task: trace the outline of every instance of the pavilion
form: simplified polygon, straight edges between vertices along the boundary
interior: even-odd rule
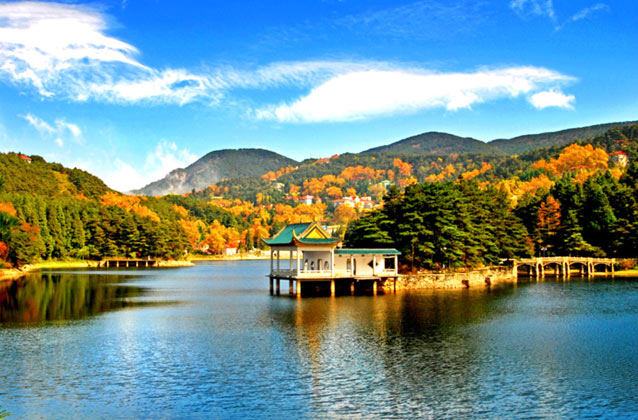
[[[302,284],[330,283],[331,296],[335,294],[336,282],[350,284],[350,290],[354,293],[355,285],[361,282],[372,283],[372,289],[375,294],[378,282],[392,278],[396,280],[398,273],[398,256],[400,252],[395,249],[350,249],[342,248],[342,238],[333,238],[318,222],[287,225],[271,239],[262,239],[264,243],[270,247],[270,279],[271,293],[273,289],[273,280],[276,280],[276,291],[279,295],[281,279],[288,280],[291,295],[293,291],[293,283],[296,282],[296,294],[300,297]]]

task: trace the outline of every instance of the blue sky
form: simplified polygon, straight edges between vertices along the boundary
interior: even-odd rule
[[[441,131],[488,140],[601,123],[638,119],[636,1],[503,0],[496,1],[380,1],[324,0],[292,2],[262,1],[147,1],[125,0],[118,2],[0,2],[0,151],[19,151],[93,172],[120,192],[138,188],[176,168],[184,167],[210,151],[227,148],[262,147],[298,160],[359,151],[427,131]]]

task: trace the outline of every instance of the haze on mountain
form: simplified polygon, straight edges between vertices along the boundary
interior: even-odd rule
[[[210,152],[186,168],[179,168],[172,171],[163,178],[153,182],[140,189],[132,191],[133,194],[148,195],[153,196],[171,194],[183,194],[195,190],[201,190],[222,180],[234,178],[241,178],[261,175],[267,172],[279,169],[288,166],[295,166],[299,163],[294,160],[271,151],[260,149],[226,149]]]
[[[533,149],[567,145],[575,141],[587,139],[601,134],[612,128],[635,124],[635,122],[617,122],[569,129],[551,132],[518,136],[510,139],[498,139],[486,142],[469,137],[462,137],[447,133],[437,132],[428,132],[406,138],[393,143],[365,150],[360,154],[427,155],[448,155],[454,153],[465,153],[491,155],[516,155]],[[172,171],[163,178],[131,193],[149,195],[183,194],[195,190],[202,190],[223,180],[252,177],[257,177],[269,171],[274,171],[287,166],[298,166],[300,163],[285,156],[263,149],[228,149],[211,152],[184,169],[180,168]]]

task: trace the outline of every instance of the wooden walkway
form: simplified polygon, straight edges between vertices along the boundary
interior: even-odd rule
[[[555,275],[568,277],[573,274],[592,276],[595,274],[609,274],[614,275],[615,271],[614,265],[618,262],[615,258],[564,257],[540,257],[538,258],[531,258],[514,260],[514,273],[518,275],[525,274],[535,277],[544,277],[548,271]]]
[[[110,268],[118,268],[141,267],[153,267],[157,265],[157,260],[145,259],[130,259],[114,258],[109,259],[102,260],[98,265],[99,267]]]

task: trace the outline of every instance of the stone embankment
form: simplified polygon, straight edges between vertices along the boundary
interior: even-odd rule
[[[514,282],[518,279],[511,267],[494,267],[464,272],[436,273],[428,273],[408,274],[400,275],[396,282],[396,290],[437,289],[447,289],[477,287],[484,287],[497,284],[503,282]],[[387,280],[383,286],[385,292],[389,292],[394,290],[394,280]]]

